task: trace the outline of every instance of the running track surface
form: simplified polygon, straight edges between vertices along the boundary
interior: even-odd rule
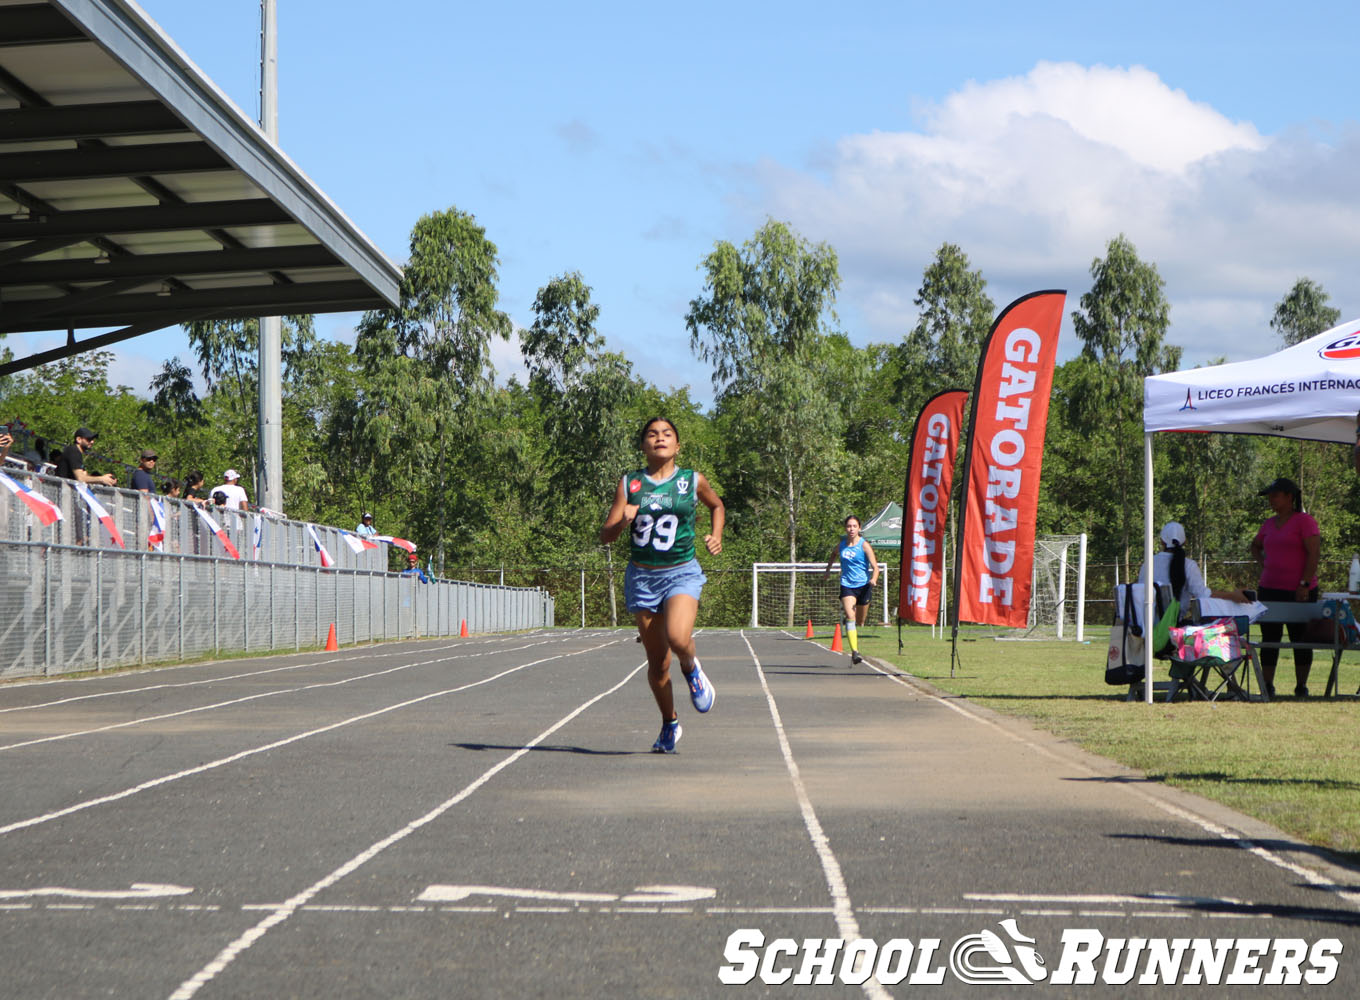
[[[1266,826],[1166,789],[913,681],[783,632],[707,631],[698,637],[701,658],[718,691],[714,712],[700,717],[678,696],[684,734],[674,757],[648,753],[659,725],[638,646],[629,632],[559,630],[210,663],[81,680],[0,685],[0,994],[5,998],[693,997],[786,995],[809,987],[719,984],[729,934],[751,928],[773,938],[942,939],[941,965],[954,941],[1012,918],[1053,966],[1065,928],[1096,928],[1107,938],[1337,938],[1344,946],[1335,980],[1313,995],[1360,996],[1360,877],[1331,867]],[[814,996],[992,996],[998,991],[947,978],[941,986],[825,985]],[[1122,996],[1137,987],[1041,985],[1038,996]],[[1280,989],[1199,986],[1197,996],[1272,995]]]

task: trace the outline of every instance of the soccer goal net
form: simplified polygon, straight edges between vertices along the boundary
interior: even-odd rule
[[[839,622],[842,615],[839,595],[840,567],[836,562],[826,574],[826,563],[755,563],[752,572],[752,627],[790,627],[801,626],[808,621],[823,625]],[[867,623],[889,624],[889,606],[895,607],[896,595],[892,566],[880,560],[880,577],[874,589]]]
[[[1075,635],[1078,640],[1083,639],[1084,596],[1086,569],[1086,535],[1042,535],[1036,537],[1033,565],[1033,583],[1026,635],[1033,638],[1055,637],[1059,639]]]

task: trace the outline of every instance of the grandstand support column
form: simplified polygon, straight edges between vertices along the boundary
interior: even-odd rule
[[[259,377],[258,450],[256,499],[259,506],[282,512],[281,318],[277,316],[261,318],[259,325]],[[278,143],[277,84],[277,21],[275,0],[261,0],[261,89],[260,126],[272,145]]]

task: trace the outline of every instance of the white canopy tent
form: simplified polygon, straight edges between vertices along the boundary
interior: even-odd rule
[[[1255,434],[1344,443],[1355,441],[1356,414],[1360,409],[1360,322],[1358,318],[1265,358],[1150,376],[1144,383],[1145,485],[1144,566],[1152,563],[1154,538],[1152,436],[1158,432],[1217,432]],[[1153,588],[1145,588],[1143,622],[1153,622]],[[1152,702],[1151,657],[1145,665],[1144,698]]]

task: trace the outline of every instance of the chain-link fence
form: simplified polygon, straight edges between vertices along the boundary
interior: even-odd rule
[[[370,570],[341,570],[288,564],[0,540],[0,678],[85,671],[127,665],[180,661],[206,655],[313,648],[323,645],[333,624],[340,644],[458,634],[464,623],[470,632],[491,632],[552,626],[554,619],[553,597],[542,589],[445,580],[422,583],[417,576]]]

